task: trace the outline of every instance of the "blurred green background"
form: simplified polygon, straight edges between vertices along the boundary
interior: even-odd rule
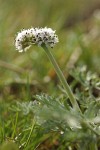
[[[85,65],[87,69],[97,73],[98,75],[100,72],[100,23],[100,0],[0,0],[0,88],[1,92],[0,96],[8,95],[11,90],[11,86],[15,94],[21,84],[23,84],[29,80],[31,84],[38,85],[48,83],[48,81],[51,85],[54,81],[57,82],[56,76],[54,71],[52,68],[50,63],[45,55],[44,51],[42,49],[35,46],[33,47],[25,53],[18,53],[15,48],[14,43],[15,35],[23,28],[27,29],[32,27],[46,27],[44,26],[50,27],[55,30],[59,38],[59,42],[52,51],[58,62],[66,77],[67,78],[69,74],[69,70],[76,66],[80,66],[81,67]]]
[[[33,113],[27,116],[20,113],[18,114],[16,110],[16,102],[23,102],[35,100],[34,99],[33,95],[43,93],[54,96],[62,97],[62,91],[59,85],[59,81],[54,70],[47,57],[45,53],[41,47],[34,46],[30,48],[27,52],[23,53],[19,53],[15,48],[14,44],[14,40],[18,32],[23,28],[27,29],[33,27],[43,27],[47,26],[55,30],[59,38],[59,43],[51,50],[55,57],[68,82],[71,86],[71,88],[76,87],[72,90],[75,92],[75,89],[79,88],[79,94],[81,95],[80,91],[85,91],[87,96],[86,86],[81,89],[77,81],[71,75],[71,70],[77,77],[77,73],[84,84],[89,82],[89,86],[91,86],[91,71],[95,74],[100,75],[100,0],[0,0],[0,144],[5,141],[1,148],[11,150],[11,147],[17,149],[17,147],[14,143],[10,145],[6,143],[8,141],[14,141],[15,137],[19,136],[19,145],[27,140],[30,130],[27,129],[31,127],[31,122],[33,118]],[[40,133],[33,134],[32,142],[28,143],[35,147],[40,141],[40,140],[45,131],[44,132],[41,127]],[[85,72],[85,67],[88,75],[88,78],[81,74]],[[97,97],[99,92],[98,87],[98,89],[94,89],[94,93],[97,93]],[[88,100],[88,95],[86,100],[83,94],[84,100],[83,102]],[[50,136],[50,140],[54,141],[53,140],[52,136]],[[98,76],[93,76],[94,80]],[[23,132],[22,133],[21,138],[19,133]],[[49,145],[47,142],[47,146],[49,149]],[[80,97],[81,102],[83,97]],[[50,149],[51,149],[53,144],[52,143]],[[14,103],[14,107],[12,111],[12,109]],[[22,131],[28,130],[25,132]],[[93,110],[95,110],[95,106]],[[43,139],[41,141],[45,141]]]

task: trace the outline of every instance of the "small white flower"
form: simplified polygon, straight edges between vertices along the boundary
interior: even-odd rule
[[[46,28],[32,28],[25,30],[25,29],[18,33],[18,35],[16,37],[15,41],[15,45],[16,49],[20,52],[26,51],[31,45],[35,44],[39,46],[41,46],[43,44],[47,45],[45,46],[50,46],[52,49],[55,45],[55,44],[59,42],[57,35],[55,34],[55,30],[54,32],[51,28],[44,27]]]

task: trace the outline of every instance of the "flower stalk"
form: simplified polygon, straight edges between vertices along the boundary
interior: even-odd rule
[[[48,51],[50,50],[44,45],[46,44],[43,44],[42,47],[45,51],[54,68],[63,86],[67,95],[69,98],[73,107],[74,108],[78,110],[79,111],[81,111],[77,103],[77,101],[76,101],[74,96],[69,85],[68,84],[63,74],[56,61],[54,57],[51,52],[52,51]]]

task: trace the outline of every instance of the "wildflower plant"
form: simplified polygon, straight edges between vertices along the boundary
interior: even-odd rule
[[[63,87],[64,87],[67,94],[70,99],[72,106],[78,109],[79,112],[80,110],[77,103],[71,90],[65,78],[62,73],[62,72],[59,67],[52,54],[50,50],[49,52],[48,46],[50,46],[52,49],[56,44],[57,42],[58,44],[58,40],[59,41],[57,36],[54,31],[50,28],[46,28],[46,27],[44,28],[32,28],[27,30],[23,30],[17,34],[19,35],[16,36],[15,43],[16,49],[20,52],[21,52],[25,51],[30,48],[31,45],[35,44],[42,47],[45,51],[50,60],[53,65],[58,76],[63,85]]]
[[[27,112],[31,110],[32,111],[34,112],[35,119],[42,128],[47,124],[48,128],[47,131],[53,130],[54,131],[60,132],[62,134],[63,138],[65,138],[68,143],[73,142],[80,141],[80,139],[89,138],[87,137],[91,137],[92,141],[94,138],[97,143],[99,138],[100,140],[100,120],[99,118],[100,114],[99,109],[100,103],[93,99],[93,102],[90,101],[90,103],[89,107],[84,109],[80,109],[81,107],[77,101],[75,96],[65,78],[56,61],[54,57],[49,49],[49,47],[54,48],[54,47],[59,41],[58,37],[52,29],[50,28],[44,27],[46,28],[33,28],[25,30],[25,29],[18,33],[15,40],[15,46],[17,51],[22,52],[28,50],[31,46],[35,44],[36,45],[43,48],[52,64],[64,88],[66,94],[70,101],[71,105],[70,106],[66,100],[62,101],[53,97],[43,95],[37,95],[33,98],[35,98],[35,101],[30,104],[32,105],[25,104],[19,105],[20,108],[23,109],[27,107],[28,111]],[[91,150],[91,146],[93,150],[97,150],[97,146],[95,142],[93,146],[91,143],[89,148],[84,146],[83,145],[83,149]],[[97,110],[96,115],[93,108],[93,116],[90,118],[89,116],[91,109],[95,103]],[[27,141],[25,145],[27,146],[28,143],[30,139],[32,132],[34,128],[34,122]],[[80,142],[76,145],[75,149],[81,150],[81,147],[82,143]],[[87,135],[83,132],[86,131]],[[98,122],[96,122],[96,117],[97,119]]]

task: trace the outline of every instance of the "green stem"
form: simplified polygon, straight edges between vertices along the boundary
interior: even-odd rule
[[[16,131],[18,119],[18,113],[17,111],[16,115],[14,127],[13,131],[12,138],[14,138]]]
[[[93,128],[89,123],[90,122],[85,121],[87,120],[82,120],[83,124],[94,133],[98,136],[100,136],[100,133]]]
[[[89,150],[98,150],[97,143],[95,142],[91,142],[89,146]]]
[[[34,127],[35,123],[33,119],[32,127],[27,140],[25,144],[24,148],[26,148],[30,140]]]
[[[70,87],[69,86],[64,76],[57,63],[51,52],[52,51],[48,51],[50,50],[44,45],[42,45],[42,47],[45,51],[48,57],[53,65],[56,72],[62,84],[65,89],[66,93],[70,100],[73,107],[74,108],[81,112],[81,111],[76,100],[77,99],[75,99]]]

